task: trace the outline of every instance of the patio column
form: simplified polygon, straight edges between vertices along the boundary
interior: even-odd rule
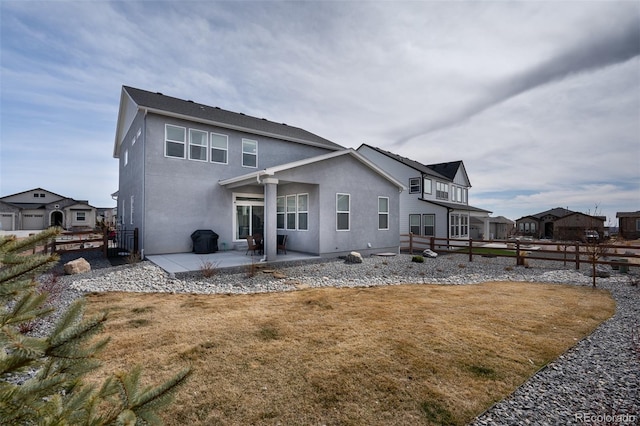
[[[261,180],[264,185],[264,196],[265,200],[264,209],[264,261],[275,260],[277,256],[277,189],[278,179],[274,178],[265,178]]]

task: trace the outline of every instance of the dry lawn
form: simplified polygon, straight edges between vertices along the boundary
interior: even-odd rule
[[[284,293],[225,296],[109,293],[89,296],[89,311],[108,310],[110,314],[106,334],[111,336],[101,375],[143,364],[146,382],[158,383],[189,363],[195,372],[177,395],[175,403],[162,415],[168,425],[326,424],[330,425],[465,424],[492,404],[506,396],[540,368],[561,354],[613,314],[616,305],[607,292],[587,287],[500,282],[465,286],[409,285],[353,289],[323,288]]]

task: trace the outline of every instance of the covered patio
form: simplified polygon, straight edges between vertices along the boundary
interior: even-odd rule
[[[166,271],[171,274],[201,271],[206,266],[218,269],[234,268],[266,263],[271,265],[286,262],[293,262],[309,260],[319,260],[320,256],[313,255],[288,251],[287,254],[278,254],[273,261],[265,262],[261,262],[263,256],[258,254],[254,255],[251,252],[246,255],[244,251],[234,250],[220,251],[208,254],[184,253],[163,254],[147,256],[147,259]]]

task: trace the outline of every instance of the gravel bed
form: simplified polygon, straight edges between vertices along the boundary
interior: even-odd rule
[[[149,261],[113,267],[102,258],[84,256],[92,265],[92,272],[74,276],[61,276],[57,279],[65,290],[56,298],[56,304],[62,307],[86,293],[112,291],[212,294],[242,294],[287,291],[315,287],[365,287],[411,283],[426,283],[448,285],[465,285],[493,281],[541,282],[591,286],[592,278],[587,275],[589,264],[577,272],[573,263],[529,260],[529,268],[514,266],[514,259],[475,257],[471,263],[466,255],[446,255],[433,259],[425,258],[423,263],[411,263],[411,256],[367,257],[362,264],[347,264],[341,260],[291,266],[275,266],[238,271],[212,270],[213,276],[206,278],[199,272],[172,277]],[[631,276],[613,271],[610,278],[597,278],[597,287],[609,290],[617,303],[616,313],[589,336],[537,373],[511,395],[488,410],[473,421],[471,425],[556,425],[607,424],[624,425],[640,424],[640,314],[640,287],[630,285],[630,277],[639,278],[635,270]]]

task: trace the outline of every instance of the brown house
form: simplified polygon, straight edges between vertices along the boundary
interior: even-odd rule
[[[619,221],[619,236],[625,239],[631,240],[640,238],[640,210],[635,212],[617,212],[616,215]]]
[[[597,216],[592,216],[559,207],[532,215],[526,216],[516,220],[516,235],[529,236],[536,238],[545,238],[563,240],[583,240],[585,236],[584,234],[586,230],[596,230],[601,238],[604,234],[604,223],[607,217]]]
[[[604,235],[604,223],[607,217],[597,216],[592,216],[578,212],[574,212],[558,219],[554,223],[554,235],[556,239],[565,240],[584,240],[585,236],[585,231],[590,230],[597,231],[601,239]]]

